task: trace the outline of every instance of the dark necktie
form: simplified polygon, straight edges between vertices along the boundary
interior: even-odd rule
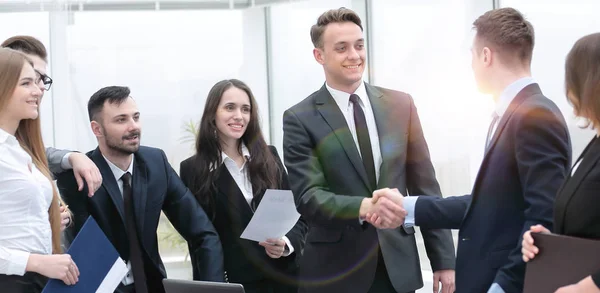
[[[484,152],[484,156],[487,152],[489,147],[489,145],[491,142],[494,126],[495,126],[499,118],[499,117],[494,111],[493,116],[493,118],[488,130],[487,137],[486,135],[486,140]]]
[[[359,96],[355,94],[350,95],[350,100],[353,104],[354,114],[354,120],[359,146],[361,155],[364,166],[369,180],[370,186],[373,190],[377,188],[375,167],[372,149],[367,123],[364,112],[361,107],[359,103]]]
[[[123,195],[125,212],[127,232],[129,243],[130,257],[129,259],[134,279],[134,285],[136,293],[147,293],[146,277],[144,271],[144,267],[140,243],[137,234],[137,230],[135,222],[133,199],[131,181],[131,174],[127,172],[120,178],[123,182]]]

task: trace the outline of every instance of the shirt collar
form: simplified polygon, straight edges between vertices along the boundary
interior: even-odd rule
[[[245,144],[243,143],[242,143],[241,147],[243,158],[244,156],[245,160],[249,160],[250,158],[250,154]],[[233,160],[233,159],[228,156],[225,152],[223,152],[221,153],[222,161],[223,162],[227,159],[234,161]]]
[[[117,181],[120,180],[123,175],[127,172],[129,172],[132,176],[133,174],[133,163],[135,159],[134,155],[132,155],[132,160],[126,172],[122,170],[110,161],[104,156],[103,157],[107,163]]]
[[[10,134],[1,128],[0,129],[0,143],[7,143],[11,145],[17,145],[18,143],[16,137]]]
[[[349,100],[351,93],[344,92],[333,88],[326,83],[326,87],[329,92],[336,102],[340,108],[340,109],[345,110],[348,106],[350,102]],[[359,96],[360,100],[365,107],[370,104],[364,83],[362,80],[359,86],[354,93]]]
[[[510,104],[514,99],[519,92],[529,85],[535,83],[534,79],[531,77],[524,77],[517,80],[512,83],[506,87],[499,97],[495,107],[495,113],[498,117],[502,117],[508,108]]]

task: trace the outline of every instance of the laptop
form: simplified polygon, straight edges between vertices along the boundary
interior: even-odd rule
[[[245,293],[243,286],[241,284],[213,282],[199,281],[180,280],[174,279],[163,279],[163,283],[166,293]]]

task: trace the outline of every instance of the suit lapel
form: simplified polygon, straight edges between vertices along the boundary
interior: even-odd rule
[[[108,164],[102,155],[98,148],[92,152],[91,157],[93,161],[96,165],[100,171],[103,179],[102,185],[106,190],[113,202],[122,220],[123,224],[125,224],[124,209],[124,204],[123,199],[115,178]]]
[[[250,206],[247,202],[242,192],[237,185],[235,181],[223,163],[219,168],[218,172],[218,178],[216,184],[219,194],[217,194],[217,197],[225,196],[229,207],[230,206],[237,210],[240,217],[243,221],[247,222],[252,218],[253,212]],[[217,200],[223,200],[223,198],[217,198]]]
[[[563,185],[559,191],[555,200],[556,201],[555,206],[562,208],[559,210],[555,210],[555,232],[562,232],[562,225],[568,203],[580,185],[581,182],[587,175],[600,159],[600,140],[594,137],[580,156],[577,161],[581,161],[572,177],[569,174]]]
[[[472,193],[473,194],[473,198],[466,211],[465,218],[466,218],[478,193],[478,188],[482,177],[486,170],[486,166],[493,151],[494,147],[499,139],[507,123],[510,119],[513,114],[520,105],[528,98],[532,96],[538,94],[542,94],[538,84],[534,83],[529,85],[522,89],[512,101],[507,109],[501,118],[496,129],[485,154],[477,175]]]
[[[136,222],[141,240],[141,232],[143,231],[145,220],[145,214],[147,198],[148,192],[147,193],[148,185],[147,169],[143,160],[137,152],[134,157],[135,158],[133,172],[132,184],[132,188],[134,204],[134,210],[136,218]]]
[[[377,129],[379,139],[378,143],[379,143],[382,161],[379,172],[380,176],[377,184],[377,188],[384,187],[379,184],[382,183],[386,183],[383,177],[385,172],[382,170],[386,164],[386,160],[390,157],[391,151],[396,151],[386,147],[387,143],[383,140],[391,137],[387,135],[393,132],[387,126],[394,125],[398,126],[402,124],[399,120],[401,116],[393,115],[388,115],[389,109],[383,99],[382,100],[383,94],[378,89],[366,83],[365,84],[366,90],[371,106]]]
[[[538,85],[534,83],[525,87],[524,89],[520,91],[510,104],[498,123],[498,125],[490,142],[481,164],[479,172],[476,179],[476,185],[480,180],[480,176],[482,176],[485,167],[493,150],[507,123],[510,119],[513,114],[523,101],[527,99],[527,98],[536,94],[541,94],[541,91]]]
[[[500,120],[492,138],[484,158],[485,159],[491,151],[498,140],[504,128],[512,115],[519,106],[525,99],[529,97],[537,94],[541,94],[541,90],[538,84],[534,83],[527,86],[520,91],[510,104],[506,111],[502,116],[501,120]]]
[[[339,107],[324,84],[317,94],[315,101],[317,109],[329,126],[344,150],[347,156],[365,185],[369,190],[371,189],[363,163],[356,146],[356,144],[349,129],[348,125]]]

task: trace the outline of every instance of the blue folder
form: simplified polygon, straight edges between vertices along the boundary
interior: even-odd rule
[[[80,271],[79,282],[71,286],[65,284],[62,280],[54,279],[49,280],[42,293],[61,293],[65,292],[69,293],[84,293],[95,292],[120,256],[97,223],[91,216],[86,221],[71,245],[67,252],[72,258]]]

